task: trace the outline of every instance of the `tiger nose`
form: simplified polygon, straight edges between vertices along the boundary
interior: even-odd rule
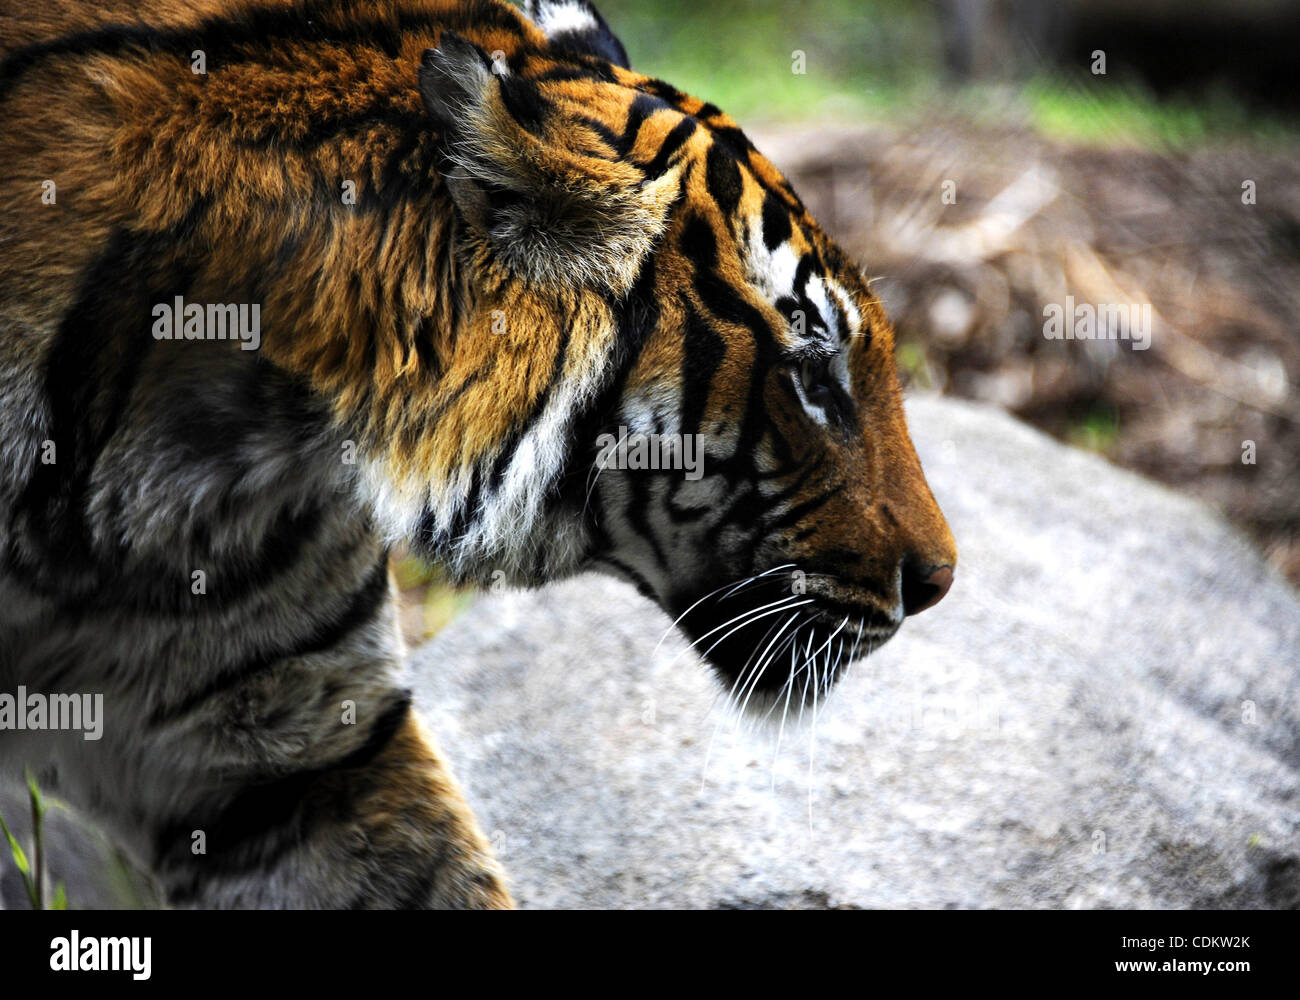
[[[905,614],[911,616],[932,607],[945,597],[953,583],[953,570],[947,566],[919,569],[914,563],[905,560],[902,567],[902,600]]]

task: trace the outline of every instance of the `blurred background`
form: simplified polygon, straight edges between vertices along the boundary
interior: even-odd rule
[[[1300,585],[1300,158],[1300,3],[1290,0],[646,0],[602,0],[598,5],[629,51],[633,67],[722,106],[787,174],[816,217],[871,275],[898,331],[900,367],[911,386],[998,404],[1048,433],[1209,502],[1251,537],[1293,584]],[[1076,302],[1151,305],[1151,348],[1136,352],[1128,341],[1050,341],[1043,336],[1044,305]],[[441,587],[421,588],[428,575],[408,564],[405,579],[418,599],[409,624],[413,639],[437,629],[467,598]]]

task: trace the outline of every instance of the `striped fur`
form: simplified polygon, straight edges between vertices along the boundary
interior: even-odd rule
[[[159,877],[175,904],[199,906],[509,906],[501,871],[404,692],[387,548],[403,540],[465,579],[533,585],[591,568],[623,575],[675,616],[731,685],[766,702],[827,687],[853,655],[889,638],[902,620],[909,572],[956,563],[952,538],[926,485],[903,422],[888,322],[857,268],[824,234],[782,177],[720,110],[627,68],[626,52],[587,0],[533,0],[522,12],[494,0],[162,0],[142,14],[131,1],[0,3],[0,375],[0,689],[105,693],[104,738],[0,732],[5,764],[38,763],[63,795],[101,818]],[[699,436],[703,475],[598,464],[599,440],[622,429]],[[157,306],[182,302],[258,305],[260,341],[155,338]]]

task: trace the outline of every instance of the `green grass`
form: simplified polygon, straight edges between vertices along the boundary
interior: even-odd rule
[[[904,338],[898,343],[896,355],[901,381],[906,389],[934,390],[937,383],[924,343],[910,338]]]
[[[918,61],[917,51],[926,47],[928,16],[912,4],[893,2],[862,3],[857,0],[814,0],[806,4],[777,0],[718,0],[714,2],[603,0],[600,8],[625,43],[634,67],[716,104],[740,120],[787,118],[831,113],[876,114],[906,102],[908,91],[925,83],[927,64],[937,64],[937,49]],[[804,74],[793,72],[795,51],[804,52]]]
[[[44,820],[50,804],[40,791],[34,776],[29,771],[27,775],[32,831],[32,851],[31,858],[0,815],[0,832],[7,842],[12,859],[21,877],[32,908],[39,910],[43,909],[64,910],[68,908],[66,892],[62,883],[56,885],[51,898],[49,894],[44,859]]]
[[[1176,99],[1158,100],[1134,85],[1112,83],[1091,87],[1057,78],[1041,77],[1026,85],[1022,95],[1028,106],[1030,122],[1043,134],[1051,138],[1097,145],[1131,144],[1146,147],[1182,149],[1235,140],[1263,144],[1296,141],[1300,134],[1295,124],[1250,112],[1238,99],[1223,91],[1213,91],[1203,100]]]
[[[408,600],[418,600],[420,608],[421,635],[423,640],[429,639],[453,620],[474,601],[475,592],[473,588],[460,587],[451,583],[441,568],[409,553],[403,552],[396,555],[391,563],[397,584]]]
[[[1227,141],[1294,142],[1300,139],[1300,125],[1254,114],[1226,91],[1212,91],[1203,99],[1159,100],[1131,81],[1085,74],[1069,79],[1047,73],[1022,84],[955,86],[945,80],[937,25],[930,5],[891,0],[602,0],[600,7],[627,47],[634,67],[720,106],[744,125],[825,119],[904,122],[954,114],[977,123],[1012,123],[1029,127],[1050,138],[1076,143],[1183,149]],[[805,52],[805,74],[793,73],[793,51]]]
[[[1119,413],[1112,405],[1105,403],[1097,403],[1072,421],[1066,432],[1066,440],[1074,446],[1104,455],[1109,454],[1119,436]]]

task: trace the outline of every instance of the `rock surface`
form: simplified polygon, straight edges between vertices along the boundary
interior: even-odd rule
[[[488,595],[413,657],[411,684],[510,872],[519,904],[532,907],[1300,907],[1300,600],[1232,529],[1203,506],[1053,441],[993,409],[924,396],[909,403],[910,425],[934,492],[951,523],[961,553],[956,585],[944,603],[907,623],[893,642],[856,666],[815,718],[785,732],[778,754],[772,728],[735,722],[708,671],[674,633],[655,651],[669,619],[623,584],[589,576],[538,592]]]

